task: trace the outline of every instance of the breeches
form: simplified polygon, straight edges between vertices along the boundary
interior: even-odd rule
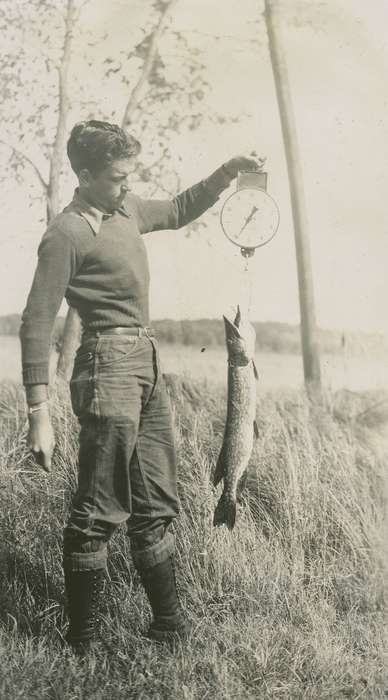
[[[160,368],[157,344],[154,338],[131,336],[97,335],[83,342],[77,354],[70,386],[73,409],[80,422],[79,472],[77,489],[64,535],[64,555],[68,565],[74,570],[88,570],[106,567],[107,542],[117,526],[125,521],[135,564],[139,567],[152,566],[167,557],[173,548],[173,539],[167,528],[179,510],[176,479],[176,463],[170,405]]]

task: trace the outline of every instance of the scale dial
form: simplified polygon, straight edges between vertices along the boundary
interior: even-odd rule
[[[262,189],[244,188],[236,191],[227,198],[222,208],[221,215],[221,225],[225,234],[230,241],[243,249],[254,249],[264,245],[270,241],[276,233],[279,223],[279,212],[277,204],[269,194]]]

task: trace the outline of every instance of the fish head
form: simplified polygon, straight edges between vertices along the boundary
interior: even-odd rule
[[[239,364],[245,364],[254,358],[255,344],[256,335],[253,327],[246,316],[241,311],[238,305],[236,315],[233,322],[224,315],[223,317],[225,326],[225,331],[226,341],[229,359]]]

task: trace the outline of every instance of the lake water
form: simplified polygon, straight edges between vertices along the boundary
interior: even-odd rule
[[[324,385],[336,389],[343,387],[356,391],[368,389],[380,389],[388,387],[388,358],[372,358],[365,356],[349,356],[345,355],[325,355],[321,357],[321,366]],[[208,347],[202,353],[200,347],[172,345],[161,345],[161,358],[163,371],[189,375],[211,381],[226,382],[226,350],[221,347]],[[260,385],[264,391],[276,388],[301,386],[303,382],[303,371],[302,358],[297,355],[270,353],[256,353],[256,363],[260,378]],[[17,337],[0,336],[0,381],[4,379],[21,382],[20,344]]]

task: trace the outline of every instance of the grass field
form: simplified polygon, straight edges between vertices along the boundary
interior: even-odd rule
[[[149,609],[141,586],[132,566],[128,542],[121,530],[111,540],[108,576],[105,587],[101,649],[84,661],[77,660],[61,644],[66,625],[61,557],[61,534],[76,476],[77,430],[64,386],[57,389],[53,409],[58,445],[52,473],[47,475],[34,466],[26,450],[24,400],[21,387],[4,381],[0,386],[1,441],[0,446],[0,699],[24,698],[30,700],[181,699],[242,700],[246,698],[287,699],[387,698],[387,553],[386,549],[387,477],[387,395],[380,392],[327,394],[323,405],[310,405],[301,391],[290,389],[259,396],[257,415],[260,432],[238,508],[236,529],[232,533],[212,527],[212,514],[218,497],[211,484],[211,475],[221,442],[225,413],[225,389],[208,381],[196,384],[199,400],[177,395],[173,404],[179,462],[179,484],[183,511],[176,527],[178,577],[183,603],[194,628],[190,640],[173,652],[147,641],[142,635],[149,619]]]

